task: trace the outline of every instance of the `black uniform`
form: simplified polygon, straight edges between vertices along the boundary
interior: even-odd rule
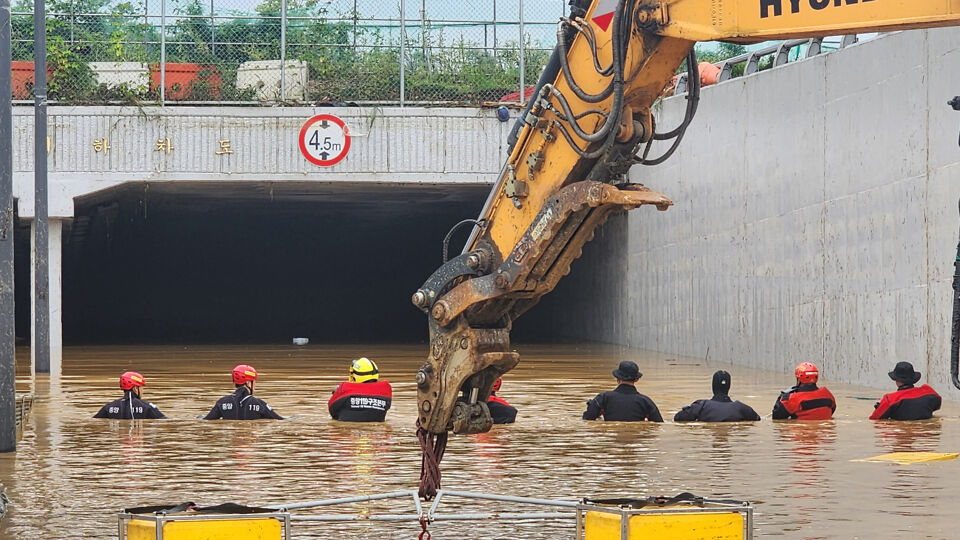
[[[167,417],[153,404],[139,399],[131,389],[125,392],[124,397],[104,405],[94,417],[95,418],[126,419],[162,419]]]
[[[500,424],[515,423],[518,411],[516,408],[512,406],[506,401],[492,394],[487,402],[488,407],[494,424]]]
[[[232,420],[252,420],[265,418],[282,420],[283,418],[279,415],[264,401],[251,395],[245,386],[239,386],[233,394],[224,397],[219,400],[204,419],[209,420],[221,419]]]
[[[617,388],[611,391],[603,392],[587,402],[587,409],[583,414],[583,420],[596,420],[601,414],[606,421],[641,421],[648,420],[654,422],[663,422],[661,414],[654,402],[648,397],[638,392],[633,384],[620,384]]]
[[[680,410],[674,417],[674,421],[678,422],[691,421],[714,422],[759,421],[761,417],[751,407],[739,401],[734,401],[725,394],[715,394],[711,400],[698,400]]]

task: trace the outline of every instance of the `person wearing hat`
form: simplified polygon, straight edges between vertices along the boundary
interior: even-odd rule
[[[334,420],[349,422],[383,422],[392,402],[392,387],[388,380],[380,380],[378,366],[371,360],[365,357],[361,357],[353,360],[350,367],[348,381],[342,383],[337,386],[328,402],[328,412]]]
[[[106,404],[95,414],[94,418],[125,419],[162,419],[167,417],[154,404],[142,400],[142,388],[145,384],[145,378],[138,372],[128,371],[121,375],[119,383],[120,387],[124,392],[124,397]]]
[[[587,408],[582,417],[586,420],[594,420],[602,416],[605,421],[642,421],[663,422],[661,414],[654,402],[648,397],[638,392],[635,385],[642,376],[636,363],[629,361],[624,361],[611,373],[619,385],[614,390],[603,392],[587,402]]]
[[[919,420],[932,418],[933,412],[941,408],[942,397],[929,386],[925,384],[918,387],[913,386],[921,379],[921,373],[914,370],[912,364],[908,362],[898,362],[895,368],[887,374],[898,386],[897,391],[884,395],[880,401],[875,404],[875,410],[869,418],[873,420],[889,419],[896,420]]]
[[[496,392],[500,390],[502,383],[502,378],[498,378],[494,383],[492,387],[491,394],[487,401],[487,404],[494,424],[506,424],[515,422],[518,410],[501,397],[496,396]]]
[[[796,385],[785,391],[781,392],[774,406],[771,417],[776,420],[792,419],[807,420],[827,420],[831,419],[836,409],[836,402],[834,397],[828,389],[817,385],[819,377],[819,370],[815,364],[808,362],[803,362],[795,367]]]
[[[728,394],[730,387],[731,377],[729,373],[719,369],[713,374],[712,384],[714,396],[707,400],[698,400],[678,411],[674,418],[674,422],[698,421],[711,422],[760,421],[760,416],[751,407],[739,401],[732,401]]]

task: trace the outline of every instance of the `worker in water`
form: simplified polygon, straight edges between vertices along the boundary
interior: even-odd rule
[[[921,373],[915,371],[911,363],[907,362],[898,362],[893,371],[888,372],[888,376],[897,384],[897,391],[884,395],[880,401],[875,404],[875,410],[870,417],[871,420],[887,419],[898,420],[918,420],[931,418],[934,412],[940,408],[942,400],[940,395],[929,386],[925,384],[918,388],[914,386],[921,377]]]
[[[830,420],[836,409],[836,401],[831,392],[825,387],[818,387],[819,370],[815,364],[808,362],[803,362],[795,368],[796,385],[786,391],[781,393],[774,406],[772,413],[772,419]]]
[[[350,366],[348,381],[342,383],[337,386],[328,402],[328,409],[331,416],[334,420],[350,422],[383,422],[392,400],[392,388],[389,381],[379,379],[379,370],[373,361],[365,357],[353,359]]]
[[[277,413],[264,401],[254,396],[255,386],[258,375],[257,371],[251,366],[242,364],[236,366],[232,372],[232,378],[236,388],[235,392],[220,399],[203,419],[210,420],[222,419],[229,420],[238,420],[273,419],[282,420],[283,418]]]
[[[618,385],[614,390],[603,392],[587,402],[587,408],[582,417],[586,420],[594,420],[601,416],[607,421],[642,421],[663,422],[661,414],[654,402],[648,397],[638,392],[636,388],[636,382],[643,376],[635,362],[623,360],[612,374],[617,381]]]
[[[506,424],[515,422],[518,410],[512,406],[505,400],[496,395],[502,384],[502,378],[498,378],[494,383],[492,387],[491,394],[487,401],[487,404],[494,424]]]
[[[125,392],[122,398],[104,405],[93,418],[127,419],[161,419],[167,417],[153,404],[142,400],[142,388],[145,384],[145,378],[138,372],[129,371],[122,374],[120,378],[120,388]]]
[[[733,401],[729,396],[731,377],[729,373],[723,370],[717,370],[712,377],[713,398],[704,400],[698,400],[678,411],[673,420],[679,422],[693,421],[716,422],[760,421],[760,416],[751,407],[739,401]]]

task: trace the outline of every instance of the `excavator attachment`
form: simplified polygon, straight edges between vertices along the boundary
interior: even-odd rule
[[[518,353],[510,351],[509,333],[512,321],[531,307],[569,272],[571,263],[580,256],[584,244],[593,238],[595,230],[614,212],[651,204],[664,211],[673,203],[668,197],[638,185],[615,186],[592,181],[581,181],[562,188],[541,210],[520,241],[501,263],[489,243],[480,242],[477,248],[445,264],[414,295],[413,301],[430,317],[430,356],[417,373],[419,426],[432,433],[474,433],[487,431],[492,424],[485,402],[496,379],[514,367],[519,360]]]

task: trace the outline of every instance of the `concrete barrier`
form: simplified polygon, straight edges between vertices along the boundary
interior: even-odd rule
[[[89,66],[96,76],[97,83],[109,87],[116,87],[124,85],[131,91],[147,92],[149,85],[149,72],[147,64],[134,62],[90,62]]]
[[[284,92],[281,91],[281,60],[267,60],[265,61],[250,61],[241,63],[237,71],[237,89],[254,89],[256,93],[256,99],[262,101],[292,101],[301,102],[305,100],[308,75],[307,65],[304,61],[294,60],[288,60],[284,66],[285,76],[285,85]]]

